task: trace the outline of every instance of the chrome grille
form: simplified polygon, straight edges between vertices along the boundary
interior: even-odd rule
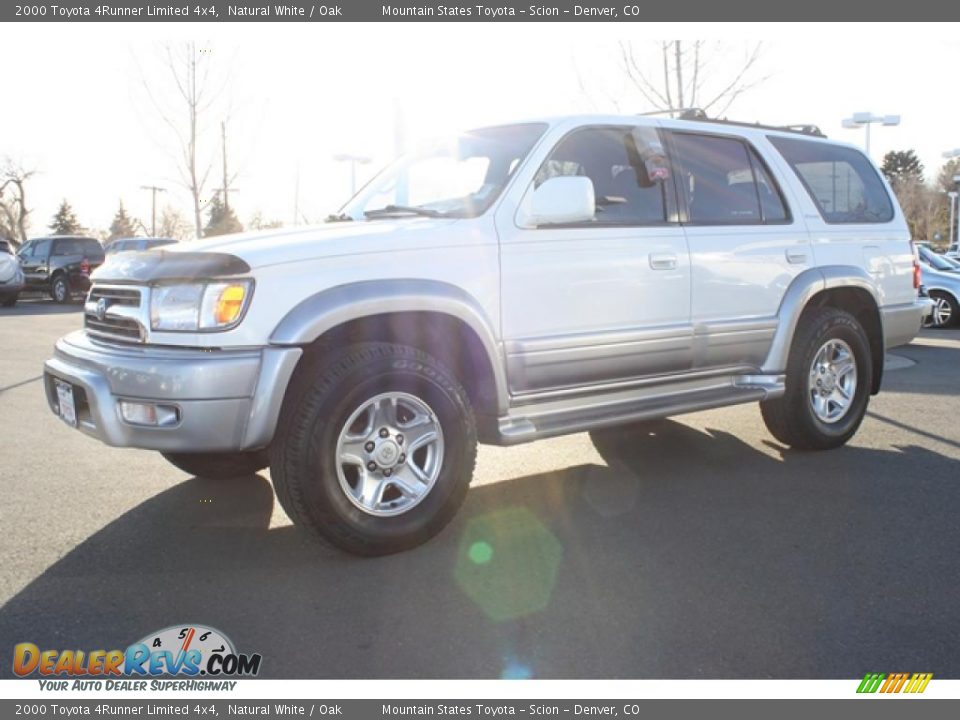
[[[84,323],[87,333],[93,336],[129,342],[142,342],[145,337],[145,328],[142,318],[143,309],[141,305],[143,296],[141,289],[134,288],[99,285],[93,285],[84,306]]]

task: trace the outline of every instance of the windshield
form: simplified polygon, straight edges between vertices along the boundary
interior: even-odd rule
[[[517,167],[546,129],[546,124],[535,123],[493,127],[472,131],[449,141],[434,144],[424,151],[398,160],[378,175],[342,208],[340,218],[357,220],[416,215],[447,217],[475,217],[486,211],[499,196]]]
[[[933,251],[925,246],[921,245],[919,249],[921,257],[928,264],[941,271],[953,271],[959,269],[960,265],[949,259]]]

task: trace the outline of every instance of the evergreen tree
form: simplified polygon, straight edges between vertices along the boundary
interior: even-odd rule
[[[942,191],[946,192],[957,189],[958,183],[953,180],[953,178],[960,175],[960,159],[950,159],[942,166],[938,175],[937,183]]]
[[[127,214],[122,201],[120,201],[119,208],[115,215],[109,230],[109,235],[107,240],[110,241],[120,238],[126,238],[135,237],[137,233],[136,226],[136,221]]]
[[[226,206],[222,201],[218,193],[209,204],[209,217],[208,222],[204,231],[204,237],[208,237],[240,232],[244,229],[234,213],[233,209]]]
[[[901,185],[917,182],[922,183],[924,168],[913,149],[903,151],[890,151],[884,157],[881,170],[892,185]]]
[[[50,225],[48,226],[53,235],[73,235],[78,234],[82,231],[82,227],[79,222],[70,204],[64,199],[56,212]]]

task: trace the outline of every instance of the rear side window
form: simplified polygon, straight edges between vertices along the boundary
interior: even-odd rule
[[[893,219],[894,214],[892,203],[876,170],[867,158],[855,149],[813,141],[771,136],[770,140],[795,171],[818,208],[824,220],[829,223],[885,223]]]
[[[82,241],[82,253],[86,255],[95,257],[103,255],[103,249],[99,242],[93,239],[86,239]]]
[[[676,158],[680,169],[678,181],[687,203],[689,222],[696,224],[754,224],[784,222],[789,221],[789,214],[777,187],[755,152],[739,139],[724,137],[682,133],[673,133],[673,141]]]

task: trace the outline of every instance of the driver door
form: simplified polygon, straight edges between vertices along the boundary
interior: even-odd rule
[[[659,145],[659,132],[651,127],[601,125],[578,128],[561,137],[540,166],[521,203],[521,213],[504,223],[500,215],[502,326],[510,391],[515,396],[686,371],[691,366],[690,263],[686,239],[677,219],[675,190],[664,165],[658,179],[651,179],[643,166],[644,143]],[[534,190],[551,177],[576,174],[591,179],[597,203],[595,216],[586,222],[538,227],[525,226],[521,216]],[[642,130],[647,138],[638,140],[637,131]]]

